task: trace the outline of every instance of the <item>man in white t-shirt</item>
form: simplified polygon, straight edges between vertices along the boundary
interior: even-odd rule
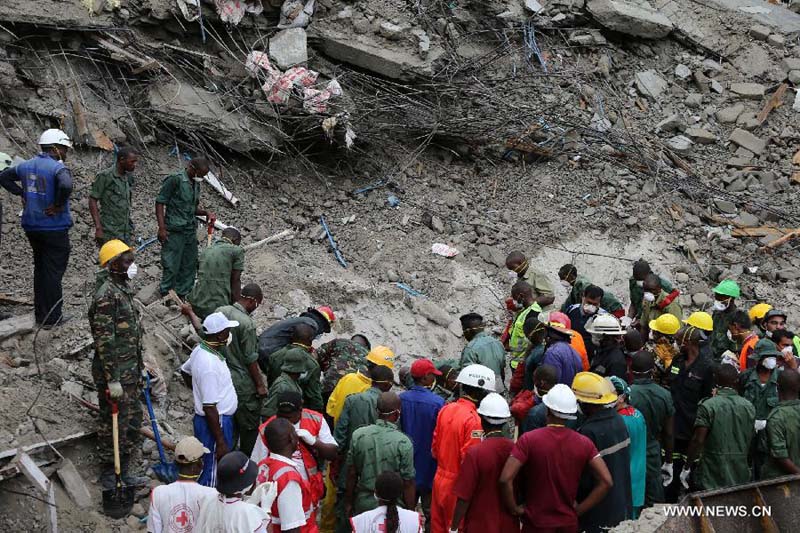
[[[195,415],[193,425],[195,435],[209,451],[203,458],[203,470],[199,480],[200,485],[216,486],[217,461],[233,448],[234,418],[238,403],[230,372],[225,360],[225,348],[232,339],[230,329],[239,326],[238,322],[228,320],[223,313],[216,312],[208,316],[203,322],[204,339],[192,352],[188,361],[181,366],[181,372],[187,385],[193,389]]]
[[[147,525],[147,533],[172,533],[178,531],[182,533],[191,533],[198,516],[200,507],[204,499],[208,497],[216,497],[217,492],[213,488],[200,485],[197,481],[202,470],[202,457],[210,451],[203,446],[201,442],[194,437],[189,436],[182,439],[175,448],[175,461],[178,466],[178,480],[168,485],[157,486],[151,493],[150,504]]]

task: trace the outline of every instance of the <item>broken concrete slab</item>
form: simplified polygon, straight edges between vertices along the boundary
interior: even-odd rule
[[[748,32],[750,36],[757,40],[764,41],[767,39],[771,32],[770,28],[764,25],[758,24],[751,26]]]
[[[730,123],[735,123],[738,117],[744,112],[745,108],[743,104],[739,103],[732,106],[726,107],[718,110],[715,114],[716,119],[721,123],[725,124]]]
[[[278,67],[285,69],[296,65],[308,61],[307,38],[306,31],[302,28],[291,28],[279,32],[269,40],[269,54],[275,61]]]
[[[651,69],[646,71],[635,73],[635,82],[637,90],[642,94],[651,98],[654,100],[658,99],[661,95],[668,87],[668,82],[661,77],[656,71]]]
[[[69,496],[79,508],[90,508],[93,503],[91,494],[84,481],[71,460],[64,458],[61,463],[61,465],[57,470],[57,474]]]
[[[685,80],[689,78],[692,74],[691,69],[687,66],[683,64],[678,64],[676,67],[674,72],[676,77],[681,78],[679,79]]]
[[[775,67],[770,54],[767,48],[757,43],[752,43],[742,51],[737,54],[732,63],[739,72],[747,78],[756,78],[761,76],[773,69]]]
[[[687,154],[692,151],[693,144],[692,140],[687,137],[683,135],[679,135],[671,138],[666,142],[667,146],[673,151],[680,154]]]
[[[693,127],[694,128],[689,128],[685,131],[685,135],[690,138],[694,142],[700,144],[712,144],[716,142],[716,136],[711,132],[703,128]]]
[[[588,0],[585,7],[598,23],[611,30],[641,38],[658,39],[666,36],[673,30],[673,24],[666,16],[645,2],[638,4],[629,1],[603,0]]]
[[[739,146],[744,148],[757,155],[760,155],[766,147],[767,141],[760,138],[745,130],[737,127],[732,133],[729,139],[729,141]]]
[[[34,314],[31,314],[16,316],[0,321],[0,340],[13,336],[25,334],[32,332],[35,326],[35,319]]]
[[[757,83],[732,83],[730,87],[731,92],[747,99],[753,99],[758,100],[764,97],[766,88],[765,86]]]
[[[57,8],[51,0],[26,0],[21,2],[0,2],[0,21],[14,23],[33,24],[37,26],[47,27],[99,29],[108,28],[113,28],[115,24],[113,16],[109,11],[94,15],[80,2],[57,2]]]

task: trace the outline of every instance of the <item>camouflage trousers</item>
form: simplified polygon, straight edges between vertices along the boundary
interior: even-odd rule
[[[118,420],[120,459],[123,466],[129,462],[132,451],[141,444],[142,437],[139,431],[143,420],[142,405],[140,400],[141,388],[137,382],[133,384],[123,384],[123,397],[116,401],[119,409]],[[95,383],[97,387],[100,410],[98,424],[98,457],[107,464],[113,464],[113,443],[111,405],[105,393],[107,386],[104,380],[98,380],[95,375]]]

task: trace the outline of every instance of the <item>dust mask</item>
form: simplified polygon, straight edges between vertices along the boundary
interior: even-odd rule
[[[714,302],[713,307],[715,310],[719,311],[723,311],[727,309],[729,304],[728,305],[728,301],[718,301],[718,300]]]
[[[777,361],[776,357],[766,357],[762,362],[762,364],[766,369],[771,370],[775,369],[777,365]]]
[[[229,333],[228,337],[226,341],[226,346],[230,346],[232,344],[233,340],[233,334]]]
[[[135,263],[131,263],[126,272],[128,278],[130,279],[134,279],[138,274],[138,267]]]
[[[196,183],[202,183],[200,182],[204,181],[203,177],[193,177],[192,180]]]
[[[656,298],[652,293],[648,292],[644,292],[643,297],[644,301],[649,302],[655,302]]]
[[[583,306],[583,310],[585,314],[592,315],[596,313],[598,309],[596,305],[590,304],[584,304]]]
[[[734,338],[732,333],[731,333],[729,329],[726,333],[726,335],[729,340],[733,340]]]
[[[791,346],[787,346],[782,349],[782,353],[786,354],[787,355],[793,355],[793,347]]]
[[[637,280],[636,283],[637,286],[639,287],[643,287],[643,280]]]
[[[572,286],[569,282],[565,280],[561,280],[560,282],[563,287],[567,288],[571,288]]]

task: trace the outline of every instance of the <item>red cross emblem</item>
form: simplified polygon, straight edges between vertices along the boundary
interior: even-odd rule
[[[184,527],[189,520],[188,516],[185,511],[183,511],[176,517],[176,522],[178,522],[180,526]]]
[[[185,504],[180,504],[172,507],[170,514],[170,522],[169,526],[171,532],[180,533],[187,533],[193,529],[194,518],[192,510]]]

